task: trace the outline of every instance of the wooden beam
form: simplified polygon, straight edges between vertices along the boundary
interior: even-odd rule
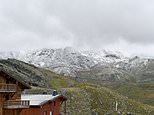
[[[0,94],[0,115],[3,115],[3,94]]]
[[[65,100],[64,111],[64,115],[66,115],[66,102]]]

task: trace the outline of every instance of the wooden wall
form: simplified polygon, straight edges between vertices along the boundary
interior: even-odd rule
[[[4,94],[0,93],[0,115],[3,115],[3,108],[2,110],[3,106],[3,95]]]
[[[60,106],[61,100],[59,98],[57,99],[56,100],[52,102],[48,102],[44,105],[41,107],[31,107],[27,109],[22,109],[21,113],[19,114],[22,115],[44,115],[44,112],[48,113],[45,115],[50,115],[50,112],[52,112],[52,115],[60,115]],[[54,103],[55,101],[55,105]]]
[[[20,115],[21,109],[4,109],[3,111],[3,115]]]
[[[3,109],[3,104],[5,100],[6,102],[6,97],[4,97],[9,95],[9,100],[14,100],[19,99],[20,101],[21,97],[21,94],[23,90],[24,90],[22,85],[20,84],[22,83],[20,83],[13,78],[8,76],[8,75],[3,72],[0,72],[0,84],[6,84],[7,81],[7,84],[16,84],[17,86],[17,90],[15,94],[5,92],[5,93],[0,92],[0,115],[19,115],[21,111],[21,109]]]
[[[3,104],[4,98],[3,97],[3,93],[0,93],[0,115],[3,115]],[[6,83],[6,79],[2,76],[4,75],[0,73],[0,84],[2,84]]]
[[[4,76],[2,76],[4,75],[0,73],[0,83],[6,83],[6,80]]]
[[[14,96],[10,99],[13,100],[19,99],[20,101],[21,97],[21,94],[23,90],[21,84],[17,83],[17,92],[13,95]]]

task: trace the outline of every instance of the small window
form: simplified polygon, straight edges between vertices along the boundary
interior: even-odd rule
[[[54,100],[54,106],[56,106],[56,102]]]
[[[47,110],[46,112],[45,110],[43,115],[47,115]]]
[[[50,111],[50,115],[52,115],[52,111]]]

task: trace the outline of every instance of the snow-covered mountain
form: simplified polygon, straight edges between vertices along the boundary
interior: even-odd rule
[[[90,68],[98,63],[96,60],[91,57],[86,56],[84,55],[80,52],[74,49],[70,48],[65,48],[63,49],[44,49],[35,51],[25,55],[25,57],[23,61],[42,67],[47,68],[54,71],[54,72],[61,73],[61,74],[75,76],[76,71],[77,71],[81,70],[86,69],[86,70]]]
[[[106,63],[104,64],[109,63],[118,63],[116,62],[127,60],[128,58],[123,55],[123,54],[119,52],[115,52],[103,50],[99,51],[81,51],[82,55],[84,55],[88,57],[94,58],[95,59],[100,63]]]
[[[22,51],[10,51],[8,52],[0,52],[0,59],[4,59],[13,58],[20,60],[24,59],[24,58],[26,54],[26,52]]]
[[[148,59],[141,59],[138,57],[129,58],[123,55],[122,53],[118,52],[113,52],[104,50],[98,51],[79,51],[69,47],[65,47],[67,48],[59,49],[42,49],[33,51],[25,52],[0,52],[0,57],[1,59],[14,58],[28,63],[33,64],[36,66],[46,68],[58,73],[71,76],[76,76],[76,73],[79,71],[85,71],[92,70],[90,69],[96,67],[101,66],[106,66],[114,68],[120,68],[128,70],[134,67],[139,66],[143,66],[147,64],[148,63]]]

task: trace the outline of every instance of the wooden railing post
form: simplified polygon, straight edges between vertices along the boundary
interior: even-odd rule
[[[3,108],[2,110],[3,106],[3,96],[4,95],[0,94],[0,115],[3,115]]]
[[[66,102],[65,100],[64,110],[64,114],[66,115]]]
[[[3,110],[1,106],[0,109],[0,115],[3,115],[3,111],[1,110]]]
[[[9,100],[5,102],[4,103],[4,108],[25,108],[29,107],[29,101],[27,100]]]
[[[17,91],[16,88],[16,84],[0,84],[0,92],[16,92]]]

